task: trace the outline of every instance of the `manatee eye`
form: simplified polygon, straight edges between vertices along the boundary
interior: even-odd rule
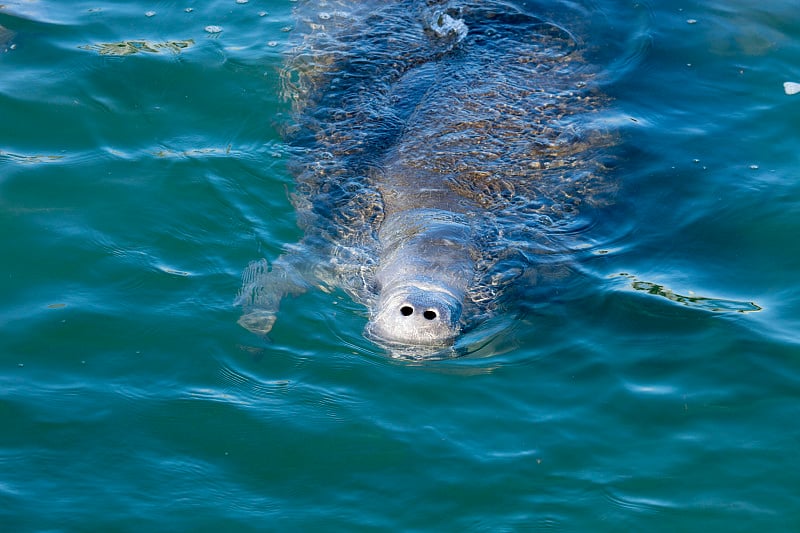
[[[404,306],[400,308],[400,311],[403,316],[409,316],[414,313],[413,312],[413,308],[410,306]]]
[[[432,320],[436,318],[437,316],[436,312],[432,310],[425,310],[423,314],[424,318],[428,320]]]

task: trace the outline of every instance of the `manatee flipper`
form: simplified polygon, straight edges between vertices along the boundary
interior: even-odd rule
[[[265,336],[270,332],[276,320],[281,300],[286,295],[297,295],[306,291],[311,286],[303,272],[303,264],[295,254],[286,254],[281,256],[272,264],[271,268],[265,259],[251,262],[242,274],[242,287],[234,304],[243,307],[243,313],[238,322],[241,326],[258,335]]]

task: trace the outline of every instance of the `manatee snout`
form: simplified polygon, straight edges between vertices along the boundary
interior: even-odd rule
[[[382,292],[372,319],[367,326],[367,334],[379,341],[408,345],[447,345],[461,332],[459,323],[462,311],[462,302],[444,287],[422,287],[414,285],[406,285]]]

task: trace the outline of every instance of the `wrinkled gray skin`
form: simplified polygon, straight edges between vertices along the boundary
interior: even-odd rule
[[[446,346],[492,313],[510,281],[533,278],[524,271],[545,271],[549,257],[557,253],[542,227],[556,227],[574,215],[600,187],[601,152],[612,142],[597,119],[585,118],[597,113],[603,100],[591,87],[592,72],[586,68],[577,42],[568,32],[501,2],[334,0],[299,4],[296,44],[287,62],[286,91],[294,105],[294,124],[287,132],[287,140],[298,149],[294,169],[298,185],[293,200],[307,237],[268,268],[264,260],[247,268],[239,301],[245,312],[239,323],[263,335],[273,327],[282,295],[299,293],[311,286],[342,289],[369,308],[367,336],[389,347]]]
[[[380,296],[367,328],[368,334],[374,338],[396,344],[437,345],[452,341],[460,331],[460,322],[469,285],[474,275],[475,265],[470,253],[470,228],[463,219],[448,211],[429,209],[409,209],[392,216],[384,222],[379,234],[383,250],[376,278]]]

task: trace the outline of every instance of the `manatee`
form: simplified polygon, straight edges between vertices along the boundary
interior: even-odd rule
[[[570,31],[513,5],[497,1],[460,1],[331,0],[327,2],[301,2],[296,9],[297,24],[283,74],[284,91],[293,106],[285,134],[296,184],[291,197],[305,236],[270,265],[264,259],[249,264],[243,275],[243,286],[236,303],[244,309],[239,324],[264,336],[274,327],[281,298],[312,288],[341,289],[368,309],[365,336],[394,353],[429,354],[445,348],[526,294],[518,289],[556,273],[570,245],[561,242],[581,221],[580,210],[609,202],[614,183],[607,177],[616,138],[602,118],[608,101],[596,83],[597,71],[585,57],[587,48]]]

